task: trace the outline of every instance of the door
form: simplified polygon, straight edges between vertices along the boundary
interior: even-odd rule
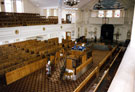
[[[109,24],[104,24],[103,26],[102,24],[101,31],[101,41],[106,42],[113,42],[113,38],[114,30],[114,26]]]
[[[67,40],[71,40],[71,32],[66,32],[66,38]]]
[[[72,15],[70,14],[66,14],[66,23],[71,23],[72,21]]]

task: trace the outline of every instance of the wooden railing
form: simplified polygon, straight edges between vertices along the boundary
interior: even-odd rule
[[[95,74],[96,76],[98,72],[99,74],[99,70],[101,67],[112,54],[116,49],[118,47],[114,47],[112,50],[112,52],[111,50],[108,54],[101,62],[88,76],[74,91],[75,92],[80,92],[83,88]]]
[[[93,91],[94,92],[96,92],[101,84],[103,80],[104,80],[108,73],[110,69],[118,57],[120,53],[122,50],[122,48],[121,48],[118,53],[117,53],[115,57],[111,63],[108,69],[106,69],[106,70],[102,77]]]

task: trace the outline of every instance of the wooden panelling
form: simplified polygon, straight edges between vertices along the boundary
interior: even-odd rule
[[[90,58],[86,61],[84,62],[86,63],[82,63],[78,68],[77,66],[76,73],[78,73],[85,67],[93,61],[93,58],[92,57]]]
[[[73,91],[76,92],[80,92],[80,91],[87,83],[96,73],[98,68],[97,66],[88,76],[78,87]]]
[[[60,60],[60,52],[56,52],[55,59],[55,64],[57,64]]]
[[[99,69],[106,61],[112,54],[116,49],[118,47],[114,47],[112,50],[113,51],[110,51],[106,57],[99,63]]]
[[[24,77],[25,76],[34,72],[37,70],[41,69],[41,68],[45,67],[45,66],[47,59],[44,59],[37,61],[33,63],[29,64],[25,66],[12,71],[7,73],[6,73],[5,77],[6,75],[6,79],[7,85],[8,85]]]
[[[73,68],[72,59],[67,59],[66,64],[66,68],[69,69],[73,69],[72,66]]]
[[[82,63],[85,63],[87,60],[87,55],[86,54],[82,56]]]
[[[66,40],[71,40],[71,32],[66,32]]]

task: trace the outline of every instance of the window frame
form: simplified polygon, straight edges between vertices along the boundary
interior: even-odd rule
[[[48,18],[50,15],[50,9],[46,9],[46,17]]]
[[[5,6],[5,12],[13,12],[14,7],[13,7],[13,0],[4,0],[4,2],[5,4],[4,5]],[[7,2],[10,1],[10,4],[9,5],[12,6],[9,8],[7,5]],[[10,9],[9,11],[8,9]],[[10,8],[11,8],[11,9]]]
[[[106,17],[108,18],[112,18],[113,16],[113,10],[107,10],[106,13]],[[109,14],[107,13],[111,12],[111,14]],[[111,16],[110,17],[110,15],[111,15]]]
[[[23,0],[16,0],[16,12],[21,13],[25,12],[24,11]],[[18,4],[17,6],[17,1],[21,1],[21,5],[20,3],[21,7],[21,11],[18,11],[18,6],[17,8]]]
[[[104,18],[105,16],[105,11],[103,10],[99,10],[98,13],[98,18]],[[102,11],[103,15],[101,17],[100,14]]]
[[[114,17],[116,18],[120,18],[121,16],[121,10],[115,10],[114,13]],[[119,11],[119,16],[117,16],[117,13],[115,12]]]
[[[2,12],[1,6],[2,7],[0,2],[0,12]]]

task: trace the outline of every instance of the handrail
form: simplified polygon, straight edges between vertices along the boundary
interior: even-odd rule
[[[93,77],[94,73],[95,75],[98,69],[98,67],[96,67],[90,74],[89,76],[88,74],[88,77],[75,89],[74,92],[79,92],[86,84],[89,80],[89,79]]]
[[[116,50],[117,46],[113,48],[112,51],[111,51],[107,54],[110,54],[105,57],[106,59],[103,59],[101,62],[103,63],[101,64],[99,64],[88,76],[74,91],[75,92],[79,92],[87,83],[98,71],[100,68],[105,62],[105,60],[107,60],[107,57],[108,59],[110,55]]]
[[[130,44],[126,51],[124,56],[118,69],[112,82],[111,83],[111,84],[107,92],[133,92],[135,91],[134,88],[135,84],[134,86],[135,78],[135,49],[134,47],[130,47]]]
[[[93,92],[96,92],[102,82],[108,73],[110,69],[119,55],[122,50],[122,48],[121,48],[115,57],[107,70],[106,70],[101,79],[98,83],[96,87]]]

